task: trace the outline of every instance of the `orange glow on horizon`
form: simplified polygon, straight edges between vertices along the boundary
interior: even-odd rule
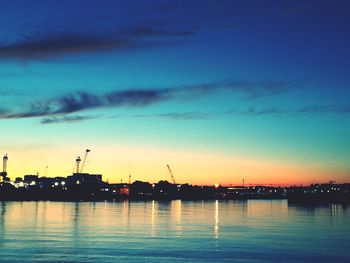
[[[139,180],[153,183],[162,180],[172,181],[166,167],[167,162],[172,167],[176,183],[187,183],[201,185],[241,185],[244,178],[246,186],[262,184],[269,185],[296,185],[327,182],[331,180],[341,183],[346,181],[348,175],[346,171],[332,171],[323,167],[307,166],[294,163],[285,163],[274,160],[260,160],[208,153],[173,150],[167,150],[160,148],[119,146],[91,146],[92,151],[88,157],[84,172],[103,174],[103,180],[111,183],[128,182],[129,164],[131,168],[131,181]],[[76,156],[84,156],[85,147],[61,147],[36,149],[32,151],[19,149],[13,149],[9,154],[8,172],[11,179],[22,177],[26,174],[36,174],[38,171],[40,176],[45,176],[45,167],[48,166],[47,176],[51,177],[58,176],[66,176],[72,173]]]

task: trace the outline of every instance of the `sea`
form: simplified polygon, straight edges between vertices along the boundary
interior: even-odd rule
[[[203,201],[186,201],[176,200],[172,201],[77,202],[0,202],[0,262],[153,262],[331,262],[350,262],[350,207],[339,205],[315,206],[304,206],[289,204],[287,200]]]

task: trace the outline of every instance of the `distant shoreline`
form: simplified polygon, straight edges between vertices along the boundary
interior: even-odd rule
[[[148,182],[136,181],[132,183],[127,183],[112,184],[102,181],[102,174],[75,173],[66,177],[40,177],[37,175],[27,175],[23,178],[18,178],[14,181],[9,181],[5,175],[3,182],[0,182],[0,201],[82,201],[106,201],[133,200],[231,200],[287,199],[290,203],[313,204],[328,204],[333,203],[346,204],[350,204],[350,183],[346,184],[336,184],[331,182],[327,184],[315,184],[308,186],[275,187],[269,186],[222,186],[217,184],[212,186],[200,186],[196,185],[171,183],[167,181],[160,181],[154,184]]]

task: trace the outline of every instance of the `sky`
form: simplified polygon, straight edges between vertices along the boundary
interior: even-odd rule
[[[335,181],[341,183],[350,181],[350,65],[350,16],[350,2],[338,0],[272,1],[233,0],[169,1],[112,1],[62,0],[38,1],[0,0],[0,155],[8,153],[8,173],[10,178],[37,173],[41,176],[65,176],[72,173],[76,156],[84,156],[85,149],[91,149],[84,172],[103,173],[103,179],[112,182],[127,182],[129,172],[134,180],[154,182],[171,179],[166,167],[168,163],[172,169],[177,183],[238,185],[244,179],[247,184],[295,185]]]

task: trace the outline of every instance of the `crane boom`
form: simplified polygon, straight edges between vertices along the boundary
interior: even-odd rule
[[[176,182],[174,178],[174,176],[171,169],[169,165],[167,163],[167,166],[169,173],[171,176],[173,183],[174,184],[176,184]]]
[[[86,162],[88,153],[92,150],[86,149],[83,161],[81,166],[80,173],[82,173]]]

